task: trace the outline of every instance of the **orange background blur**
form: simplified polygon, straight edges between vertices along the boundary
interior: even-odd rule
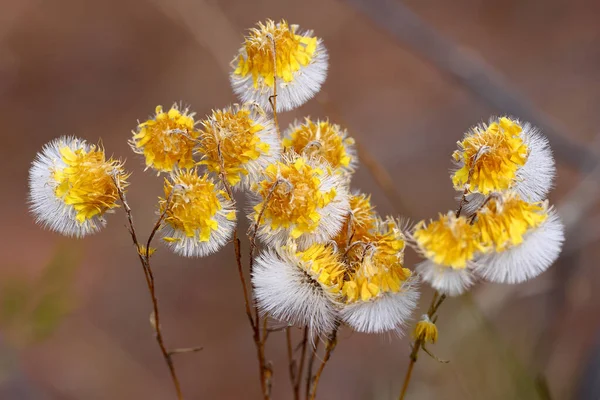
[[[321,94],[301,108],[279,116],[282,127],[306,114],[344,124],[365,150],[389,171],[402,202],[392,201],[376,183],[368,167],[360,166],[352,185],[370,193],[381,214],[401,214],[415,221],[457,207],[448,174],[451,152],[467,127],[507,111],[493,106],[421,56],[422,50],[391,35],[362,9],[341,0],[266,1],[154,0],[1,0],[0,5],[0,173],[2,177],[0,292],[0,399],[52,399],[172,399],[175,394],[148,321],[151,306],[140,266],[126,230],[122,210],[108,217],[108,228],[85,240],[66,239],[35,226],[27,210],[27,176],[30,163],[43,144],[62,134],[77,135],[95,143],[101,137],[108,153],[127,160],[127,168],[133,172],[128,196],[139,233],[146,237],[154,222],[157,196],[161,194],[162,179],[143,171],[142,160],[130,151],[127,142],[138,121],[146,119],[158,104],[187,103],[201,117],[236,100],[228,84],[229,63],[240,46],[244,32],[260,20],[285,18],[321,36],[330,54],[330,72]],[[556,188],[550,196],[570,226],[563,258],[541,277],[520,286],[481,284],[469,296],[450,300],[441,308],[440,342],[431,349],[450,364],[440,364],[422,354],[409,393],[409,399],[600,399],[600,290],[599,254],[600,220],[597,204],[599,174],[586,175],[559,158]],[[562,127],[563,137],[599,154],[600,94],[600,2],[593,0],[394,0],[410,8],[429,27],[456,44],[464,55],[483,60],[537,109]],[[255,352],[246,318],[231,245],[215,256],[197,260],[178,258],[161,246],[153,259],[162,316],[162,325],[169,347],[204,346],[203,352],[174,356],[186,399],[256,399],[260,398]],[[344,330],[319,387],[320,399],[396,399],[408,361],[409,341],[391,336],[368,336]],[[291,399],[283,333],[273,333],[266,354],[275,367],[273,399]],[[75,269],[60,270],[64,257],[74,259]],[[421,307],[432,297],[429,289],[423,289]],[[410,268],[418,259],[410,253],[406,263]]]

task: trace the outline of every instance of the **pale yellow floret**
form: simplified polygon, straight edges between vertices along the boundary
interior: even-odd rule
[[[321,220],[320,210],[331,202],[336,196],[335,187],[326,192],[321,190],[322,179],[325,174],[330,172],[309,165],[303,157],[298,157],[291,161],[277,162],[269,165],[264,172],[264,180],[257,185],[257,191],[263,200],[254,207],[254,219],[257,220],[260,213],[264,209],[260,224],[268,224],[274,230],[281,228],[292,228],[291,237],[295,239],[306,233],[314,232],[318,227]],[[268,205],[264,206],[267,199]],[[278,185],[273,190],[274,185]]]
[[[478,192],[486,195],[492,192],[504,191],[511,188],[516,182],[517,170],[526,163],[528,155],[528,148],[521,138],[522,128],[517,121],[502,117],[496,122],[482,128],[477,127],[462,141],[458,143],[459,149],[452,154],[455,161],[462,163],[462,167],[453,174],[452,180],[456,189],[461,190],[468,184],[471,192]]]
[[[424,256],[439,265],[459,269],[466,268],[469,262],[472,261],[476,254],[485,250],[485,248],[480,242],[479,231],[472,225],[468,219],[463,216],[457,218],[452,212],[445,215],[440,215],[438,220],[432,221],[428,224],[421,220],[415,227],[413,236]]]
[[[219,229],[217,214],[223,207],[221,199],[228,199],[227,194],[218,188],[207,175],[199,176],[194,169],[178,172],[170,179],[165,179],[164,189],[165,199],[160,199],[159,204],[161,213],[165,211],[165,207],[169,204],[164,221],[175,230],[182,232],[188,237],[195,237],[202,242],[210,241],[211,232]],[[235,220],[235,213],[231,213],[226,217],[231,220]],[[165,238],[166,241],[176,241],[176,238]],[[168,203],[169,196],[171,201]]]
[[[425,343],[429,343],[433,344],[437,342],[438,338],[438,331],[437,327],[430,319],[427,315],[424,315],[422,319],[417,323],[413,332],[413,338],[421,341]]]
[[[393,219],[388,217],[386,220],[378,220],[377,225],[377,229],[370,234],[369,237],[370,242],[374,245],[376,250],[373,254],[373,258],[378,260],[384,264],[390,264],[398,262],[403,265],[404,260],[405,238],[399,227],[397,222]]]
[[[205,164],[211,172],[220,173],[222,165],[228,182],[232,186],[237,185],[248,172],[246,166],[248,162],[258,159],[261,155],[268,154],[271,145],[260,140],[258,133],[266,128],[253,120],[249,109],[243,107],[237,110],[214,110],[207,120],[202,121],[203,129],[199,132],[200,140],[197,151],[203,156],[203,160],[198,164]],[[220,159],[218,148],[219,144],[222,160]]]
[[[370,241],[358,251],[352,251],[347,254],[349,269],[345,277],[342,293],[346,302],[351,303],[359,301],[368,302],[386,293],[398,293],[401,289],[403,284],[411,275],[411,271],[403,267],[405,242],[404,236],[396,224],[391,218],[384,222],[380,220],[378,229],[368,234]]]
[[[307,118],[304,123],[295,126],[289,134],[289,137],[283,139],[283,144],[286,149],[292,149],[299,154],[304,153],[320,156],[331,165],[334,169],[349,167],[354,160],[352,159],[353,155],[348,152],[348,148],[354,145],[354,139],[345,136],[346,134],[339,125],[333,124],[328,121],[318,121],[314,122]]]
[[[510,192],[500,197],[492,197],[478,213],[475,223],[475,227],[481,232],[481,239],[484,244],[488,246],[493,246],[497,252],[501,252],[513,246],[521,244],[524,239],[524,235],[532,229],[539,227],[548,217],[548,207],[546,202],[529,203],[521,199],[519,195]]]
[[[299,261],[300,267],[327,290],[333,294],[337,294],[342,286],[345,267],[341,260],[340,256],[332,246],[320,244],[314,244],[303,251],[296,251],[295,256]]]
[[[309,64],[314,57],[318,42],[318,37],[297,34],[297,25],[290,25],[284,20],[277,24],[271,20],[267,20],[265,24],[259,23],[257,28],[251,29],[244,42],[245,54],[240,53],[234,74],[243,77],[251,75],[256,89],[263,84],[272,88],[274,84],[274,74],[271,36],[275,42],[277,61],[277,78],[285,82],[291,82],[295,79],[293,74]]]
[[[370,195],[359,194],[349,196],[349,202],[351,211],[338,235],[334,239],[337,244],[339,249],[343,250],[349,246],[351,241],[364,241],[375,228],[377,223],[377,218],[370,200]]]
[[[53,173],[53,178],[56,182],[55,195],[63,200],[65,204],[71,205],[77,213],[76,220],[82,223],[96,216],[102,215],[107,211],[116,207],[119,196],[113,177],[119,180],[121,186],[125,188],[128,175],[124,172],[122,163],[111,159],[106,162],[104,150],[100,147],[92,146],[87,151],[83,148],[74,150],[66,145],[59,149],[62,161],[67,165],[63,168],[54,168]]]
[[[187,110],[181,110],[174,104],[168,112],[164,112],[162,106],[157,106],[155,117],[139,124],[130,143],[132,150],[137,153],[144,155],[146,166],[161,172],[169,172],[177,168],[190,168],[194,167],[193,151],[199,134],[195,129],[193,114],[188,114]]]
[[[385,263],[380,259],[366,256],[363,260],[353,267],[354,271],[348,274],[345,279],[342,290],[346,303],[353,303],[359,301],[368,302],[386,293],[398,293],[401,289],[403,284],[411,275],[411,271],[403,267],[401,263],[397,261],[389,264]]]

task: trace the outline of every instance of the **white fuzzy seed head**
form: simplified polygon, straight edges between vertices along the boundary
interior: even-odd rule
[[[529,203],[522,200],[517,193],[507,193],[503,197],[490,200],[483,209],[479,211],[475,225],[481,232],[484,243],[490,250],[476,262],[475,272],[483,278],[489,281],[501,283],[519,283],[537,276],[543,272],[555,262],[560,253],[564,239],[564,227],[555,211],[548,207],[547,202]]]
[[[307,117],[303,123],[295,122],[288,127],[283,140],[283,144],[286,151],[292,150],[299,154],[311,155],[321,159],[328,163],[334,169],[346,173],[353,173],[358,164],[358,157],[356,152],[354,139],[348,136],[348,132],[338,125],[332,123],[328,120],[322,121],[318,120],[314,121]]]
[[[415,284],[416,279],[412,278],[403,283],[401,289],[397,292],[386,292],[375,298],[369,301],[360,301],[344,304],[340,312],[341,318],[344,322],[357,332],[370,333],[380,333],[394,331],[399,335],[403,334],[403,329],[411,317],[416,308],[419,297],[419,293]]]
[[[195,170],[184,170],[171,174],[171,178],[165,179],[164,192],[166,196],[159,201],[161,215],[166,210],[161,230],[164,240],[169,248],[177,254],[186,257],[202,257],[216,252],[222,248],[230,239],[236,224],[236,212],[234,203],[218,184],[214,183],[207,175],[199,176]]]
[[[73,137],[60,137],[45,145],[41,152],[36,155],[29,173],[29,192],[30,209],[36,220],[42,226],[67,236],[82,237],[96,232],[106,225],[104,215],[116,207],[119,196],[114,180],[118,180],[122,188],[126,187],[128,175],[124,172],[122,163],[111,159],[106,161],[104,151],[101,147],[87,144],[85,140]]]
[[[307,326],[312,335],[322,336],[334,331],[338,315],[336,293],[339,289],[340,279],[343,273],[343,267],[333,249],[327,246],[319,245],[312,245],[304,251],[298,251],[296,246],[291,243],[281,248],[264,250],[255,260],[252,276],[255,296],[259,309],[264,313],[293,325]]]
[[[466,133],[464,139],[458,142],[459,149],[452,154],[457,167],[452,172],[452,179],[455,189],[461,192],[467,187],[472,201],[465,209],[467,213],[472,212],[477,200],[492,193],[513,190],[519,193],[525,201],[539,201],[544,199],[551,188],[555,173],[555,164],[547,139],[528,123],[524,123],[509,117],[492,117],[488,124],[482,124],[473,128]]]
[[[275,246],[285,244],[291,236],[303,248],[312,244],[326,242],[338,233],[349,211],[347,183],[343,176],[332,171],[328,165],[314,159],[287,152],[281,161],[271,164],[265,169],[262,179],[253,189],[255,194],[251,199],[253,211],[249,217],[254,224],[260,218],[257,236],[266,244]]]
[[[314,96],[320,89],[326,78],[328,65],[328,54],[320,38],[315,37],[311,31],[301,31],[297,25],[289,25],[285,20],[278,23],[268,20],[265,24],[259,23],[257,27],[251,30],[237,56],[232,62],[233,71],[229,77],[234,91],[242,102],[255,102],[265,109],[270,108],[269,97],[273,95],[273,89],[275,81],[277,85],[277,111],[287,111],[299,107]],[[275,47],[277,71],[275,76],[273,61],[273,42]]]
[[[475,279],[471,268],[454,269],[446,266],[442,266],[437,264],[431,260],[424,260],[416,266],[416,270],[422,280],[428,283],[440,293],[453,297],[461,295],[469,289],[474,284]]]
[[[218,175],[223,167],[225,176],[231,187],[244,190],[249,188],[252,184],[257,182],[266,166],[280,159],[281,155],[281,143],[272,120],[258,104],[235,105],[221,110],[214,110],[211,115],[201,122],[203,129],[199,130],[198,144],[196,151],[202,158],[199,164],[206,165],[209,171]]]

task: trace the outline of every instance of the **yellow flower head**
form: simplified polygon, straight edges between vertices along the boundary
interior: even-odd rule
[[[329,167],[309,158],[295,154],[287,154],[282,160],[269,165],[265,170],[261,182],[253,186],[259,197],[259,202],[254,207],[254,213],[250,216],[255,223],[261,214],[259,224],[260,228],[258,232],[262,239],[268,242],[283,243],[290,237],[294,239],[302,239],[307,245],[316,241],[321,242],[328,240],[338,232],[348,211],[347,189],[343,180],[339,174],[333,174]]]
[[[88,145],[84,140],[68,137],[62,137],[47,144],[37,157],[30,172],[31,208],[38,221],[53,230],[69,236],[83,236],[98,231],[105,223],[103,215],[118,206],[119,194],[113,179],[118,180],[122,188],[127,186],[126,180],[129,175],[125,173],[121,162],[112,159],[106,160],[104,149],[100,146]]]
[[[311,35],[302,35],[297,33],[298,25],[290,25],[284,20],[277,24],[271,20],[267,20],[265,24],[259,22],[258,27],[250,30],[250,34],[246,37],[244,45],[245,54],[239,54],[236,68],[234,74],[242,76],[251,75],[255,89],[262,84],[273,88],[275,71],[273,63],[272,37],[275,43],[277,61],[277,78],[290,83],[294,80],[294,73],[307,66],[313,58],[317,48],[318,38]]]
[[[543,202],[529,203],[521,199],[520,196],[513,192],[508,192],[503,195],[490,198],[482,209],[478,212],[474,227],[481,232],[481,239],[483,244],[487,246],[494,247],[496,252],[502,252],[513,246],[519,245],[523,242],[525,234],[531,230],[538,227],[548,219],[549,212],[547,202]]]
[[[483,125],[475,128],[467,134],[463,141],[458,142],[459,149],[453,153],[453,157],[460,167],[451,177],[456,190],[463,190],[466,184],[472,193],[481,193],[485,195],[509,189],[516,183],[518,169],[524,166],[528,157],[528,148],[523,139],[522,135],[523,129],[519,122],[506,117],[502,117],[488,125]]]
[[[299,106],[313,96],[318,90],[325,79],[327,68],[327,53],[320,40],[310,32],[300,32],[298,25],[289,25],[285,20],[278,23],[268,19],[264,24],[260,22],[256,28],[251,29],[239,53],[232,63],[233,69],[231,80],[235,92],[245,102],[251,101],[259,103],[264,109],[269,106],[268,98],[272,93],[276,76],[278,85],[278,111],[285,111]],[[275,47],[276,59],[276,69],[274,65],[273,42]]]
[[[166,210],[163,227],[164,239],[173,251],[181,255],[191,257],[201,257],[215,252],[228,242],[235,226],[236,217],[234,204],[227,194],[206,175],[199,176],[195,169],[175,172],[170,179],[165,179],[164,191],[165,198],[160,199],[159,203],[161,215]]]
[[[338,293],[342,286],[345,267],[341,261],[341,257],[332,246],[320,244],[313,244],[303,251],[295,251],[295,255],[299,261],[299,265],[313,280],[317,282],[326,290],[332,293]]]
[[[428,315],[423,315],[422,319],[416,324],[413,334],[413,338],[421,341],[425,343],[429,343],[433,344],[437,342],[438,338],[438,331],[437,327],[431,320]]]
[[[301,250],[295,242],[291,240],[281,246],[271,247],[263,251],[255,260],[252,276],[252,282],[258,307],[263,312],[268,312],[271,317],[279,319],[291,324],[295,324],[308,327],[311,335],[328,334],[335,328],[338,318],[338,308],[339,294],[345,267],[334,246],[319,244],[312,244]]]
[[[347,132],[338,125],[330,123],[328,120],[314,122],[309,118],[305,118],[305,122],[301,124],[297,123],[291,125],[283,141],[283,145],[286,150],[291,149],[300,154],[304,153],[314,155],[320,157],[329,163],[333,168],[351,172],[357,163],[357,156],[354,147],[354,139],[348,137]]]
[[[371,203],[370,195],[360,194],[349,195],[350,212],[346,219],[342,228],[335,239],[339,249],[343,250],[347,248],[352,242],[368,240],[369,235],[375,228],[377,224],[377,216]]]
[[[175,103],[168,112],[164,112],[162,106],[157,106],[155,117],[139,124],[130,143],[132,150],[136,153],[144,155],[147,168],[152,168],[159,172],[170,172],[178,168],[193,168],[195,164],[193,157],[193,152],[199,133],[195,130],[194,114],[185,109],[181,111]]]
[[[343,294],[347,303],[361,301],[365,302],[373,300],[385,293],[397,293],[401,290],[403,283],[411,277],[411,271],[403,267],[404,258],[405,238],[394,219],[389,218],[384,221],[379,220],[375,229],[367,235],[370,241],[361,247],[357,246],[347,254],[350,269],[346,275],[343,290]]]
[[[207,165],[209,171],[219,174],[223,165],[227,181],[233,187],[241,183],[246,187],[250,180],[255,179],[269,163],[276,161],[280,157],[281,145],[272,122],[258,106],[235,106],[221,110],[214,110],[211,116],[202,121],[203,128],[199,133],[199,144],[197,150],[202,156],[201,164]],[[219,146],[221,155],[219,156]]]
[[[555,210],[549,206],[547,201],[530,203],[522,200],[520,193],[506,192],[504,194],[491,196],[478,212],[473,226],[480,231],[483,244],[491,250],[480,258],[475,266],[475,273],[482,278],[492,282],[513,284],[522,282],[533,278],[547,270],[559,257],[564,240],[564,226]]]
[[[421,220],[415,227],[413,236],[419,248],[425,257],[433,261],[438,265],[455,269],[465,269],[473,259],[477,253],[484,250],[479,238],[478,230],[472,225],[468,219],[462,216],[457,218],[452,211],[444,215],[440,214],[438,220],[432,221],[428,224]]]

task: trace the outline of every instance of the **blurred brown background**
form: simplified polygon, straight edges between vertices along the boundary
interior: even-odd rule
[[[74,134],[94,142],[101,137],[108,152],[126,160],[132,173],[129,197],[139,231],[146,237],[155,219],[156,198],[161,192],[161,179],[143,171],[142,162],[127,147],[130,131],[159,105],[181,101],[203,116],[212,109],[235,101],[228,82],[229,65],[246,30],[260,20],[285,18],[321,35],[330,53],[330,73],[321,93],[304,107],[279,116],[283,127],[295,118],[329,116],[346,125],[367,153],[388,170],[401,199],[386,196],[364,164],[357,173],[352,186],[371,192],[380,213],[402,214],[416,221],[456,207],[447,171],[456,141],[468,127],[494,114],[509,113],[547,126],[558,154],[558,179],[551,199],[570,226],[563,258],[540,278],[519,286],[479,285],[470,296],[451,300],[441,308],[440,342],[432,349],[451,364],[439,364],[425,355],[419,359],[409,395],[413,399],[600,399],[600,295],[595,288],[600,284],[599,256],[598,171],[590,171],[600,147],[600,27],[600,3],[596,0],[377,0],[229,1],[189,0],[1,0],[0,7],[0,123],[2,139],[0,163],[3,184],[0,280],[0,399],[174,399],[170,379],[149,327],[150,303],[140,267],[119,209],[101,234],[77,242],[35,227],[26,207],[28,165],[42,145],[58,135]],[[259,399],[259,388],[255,355],[230,246],[215,256],[197,260],[178,258],[161,246],[153,259],[166,339],[171,347],[204,346],[203,352],[175,356],[186,399]],[[396,397],[408,362],[409,340],[356,334],[345,330],[320,385],[320,399],[392,399]],[[275,367],[274,399],[290,399],[283,334],[273,334],[266,354]],[[384,18],[396,15],[402,15],[400,32],[391,33]],[[432,31],[443,43],[423,41],[422,33]],[[432,293],[425,288],[422,303],[428,302]],[[465,75],[460,78],[447,73],[448,68]],[[484,84],[477,86],[483,64]],[[408,266],[418,259],[409,254]],[[493,99],[507,99],[508,106]]]

